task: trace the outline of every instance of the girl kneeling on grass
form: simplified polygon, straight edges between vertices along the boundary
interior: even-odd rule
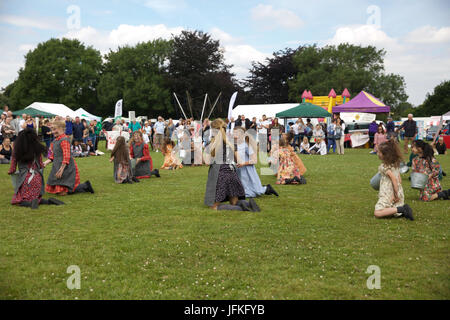
[[[153,175],[159,178],[160,177],[158,169],[153,170],[153,164],[152,159],[149,152],[149,148],[148,144],[144,143],[143,138],[143,134],[139,131],[135,131],[130,142],[129,153],[132,160],[132,171],[134,176],[139,179],[149,178]]]
[[[131,166],[128,148],[124,136],[119,136],[116,141],[114,148],[111,154],[110,162],[114,162],[114,176],[115,182],[120,184],[124,183],[128,183],[139,182],[139,180],[132,175]]]
[[[450,189],[442,191],[442,189],[439,181],[440,165],[434,157],[434,152],[431,146],[427,143],[421,140],[415,140],[412,144],[412,152],[418,156],[412,159],[412,171],[423,173],[428,175],[428,181],[424,189],[420,191],[420,200],[425,201],[431,201],[439,199],[449,200],[450,194]]]
[[[381,176],[378,201],[375,206],[374,214],[376,218],[381,218],[391,216],[400,217],[402,216],[410,220],[414,220],[411,208],[406,204],[404,204],[404,196],[399,169],[400,163],[402,160],[402,154],[396,142],[390,139],[389,141],[379,144],[377,154],[382,163],[378,169]]]
[[[245,135],[245,129],[240,126],[234,127],[234,137],[236,137],[235,154],[237,165],[237,173],[244,188],[246,197],[251,198],[257,197],[264,194],[269,195],[275,194],[273,195],[279,196],[270,184],[263,186],[256,170],[255,165],[257,162],[257,144],[251,135]]]
[[[37,209],[40,204],[49,204],[60,205],[64,203],[56,199],[51,198],[47,199],[43,199],[45,184],[43,176],[43,171],[44,165],[42,161],[42,154],[46,154],[46,147],[40,143],[37,135],[33,129],[27,128],[20,132],[14,143],[14,151],[12,155],[10,168],[7,174],[15,174],[17,165],[19,169],[14,195],[11,202],[12,204]]]
[[[53,161],[53,165],[48,179],[45,191],[49,193],[56,194],[63,196],[69,194],[89,192],[95,193],[89,180],[80,185],[80,178],[77,165],[72,155],[69,137],[65,133],[65,121],[54,121],[51,126],[53,135],[55,138],[50,147],[51,152],[49,156],[49,159],[44,162],[44,167]]]
[[[224,210],[253,211],[257,212],[261,211],[252,197],[249,202],[245,201],[245,191],[236,171],[236,167],[233,163],[234,157],[234,146],[227,137],[226,132],[226,123],[221,119],[216,119],[210,124],[214,135],[205,149],[205,162],[210,165],[208,173],[204,203],[214,210]],[[228,200],[231,204],[220,204]],[[227,156],[227,148],[231,151],[228,153],[229,159]]]

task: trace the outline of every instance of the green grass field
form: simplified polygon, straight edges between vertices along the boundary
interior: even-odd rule
[[[0,167],[0,299],[450,299],[449,243],[450,201],[420,202],[417,191],[409,187],[408,175],[402,176],[406,201],[413,209],[416,220],[411,222],[405,219],[376,219],[372,216],[378,193],[369,186],[369,180],[377,171],[379,160],[366,149],[346,150],[346,156],[301,156],[307,168],[307,185],[275,186],[275,176],[261,176],[262,184],[273,184],[281,197],[267,196],[257,199],[261,212],[214,211],[202,205],[208,167],[184,168],[178,171],[161,171],[161,179],[152,178],[133,185],[114,184],[112,168],[108,155],[77,160],[82,182],[88,179],[92,182],[96,194],[81,194],[58,198],[66,202],[66,206],[42,206],[37,210],[12,206],[10,202],[13,192],[5,164]],[[65,284],[68,278],[67,267],[77,264],[81,271],[81,290],[69,290]],[[381,271],[381,289],[369,290],[365,284],[369,275],[365,272],[370,265],[378,265]],[[445,189],[450,188],[450,155],[437,158],[449,175],[441,182]],[[164,162],[161,153],[152,153],[154,164],[158,167]]]

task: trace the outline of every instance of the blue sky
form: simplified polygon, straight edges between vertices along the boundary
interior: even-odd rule
[[[346,42],[365,45],[373,45],[387,50],[385,71],[396,73],[405,77],[410,102],[417,105],[421,103],[425,97],[441,81],[450,79],[450,2],[434,0],[424,1],[378,1],[350,0],[346,1],[242,0],[217,1],[213,0],[114,0],[110,1],[94,0],[54,0],[30,1],[0,0],[0,44],[3,49],[0,65],[0,87],[4,87],[17,77],[17,72],[24,62],[23,56],[40,42],[45,41],[52,37],[63,37],[76,38],[98,49],[103,53],[120,45],[132,44],[160,37],[167,38],[183,29],[199,29],[210,33],[220,41],[225,50],[226,62],[235,65],[233,70],[239,78],[246,77],[251,61],[262,61],[275,51],[288,47],[316,43],[322,45]],[[74,6],[80,12],[79,21],[73,11],[67,11]]]

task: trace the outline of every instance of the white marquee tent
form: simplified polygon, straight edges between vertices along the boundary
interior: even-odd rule
[[[286,103],[284,104],[272,104],[250,105],[239,105],[235,107],[232,111],[232,116],[235,120],[240,115],[245,115],[245,117],[251,120],[255,116],[257,120],[261,119],[264,114],[269,118],[275,118],[277,112],[278,113],[284,111],[297,106],[300,103]]]
[[[101,121],[101,117],[100,117],[93,115],[82,108],[80,108],[75,111],[75,112],[80,118],[85,119],[89,121],[90,120],[94,120]]]
[[[42,111],[47,112],[63,117],[69,116],[74,119],[77,115],[73,110],[62,104],[36,102],[35,102],[34,102],[26,108],[33,108]]]

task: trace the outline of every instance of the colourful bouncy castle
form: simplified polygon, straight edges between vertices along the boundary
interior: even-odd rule
[[[325,109],[331,113],[334,106],[340,105],[350,101],[350,94],[346,87],[340,96],[336,94],[332,88],[328,96],[313,96],[311,91],[304,90],[304,91],[301,97],[303,102],[308,102],[321,107]]]

